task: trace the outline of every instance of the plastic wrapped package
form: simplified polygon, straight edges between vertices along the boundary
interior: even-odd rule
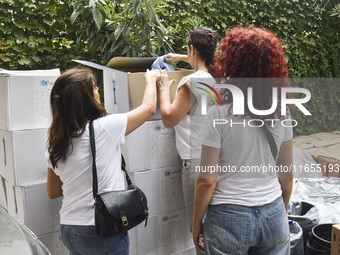
[[[290,221],[289,223],[290,235],[290,254],[293,255],[303,255],[304,253],[304,246],[303,235],[303,231],[301,227],[298,223],[294,221]]]
[[[319,223],[340,223],[340,178],[323,178],[321,179],[301,179],[295,180],[294,185],[293,191],[290,202],[291,204],[297,202],[304,201],[315,206],[319,212]]]

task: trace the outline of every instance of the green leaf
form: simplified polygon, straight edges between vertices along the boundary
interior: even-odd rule
[[[95,0],[90,0],[89,2],[89,6],[90,8],[94,8],[96,3]]]
[[[95,20],[96,27],[98,31],[99,31],[102,25],[102,16],[101,12],[97,9],[93,9],[92,11],[94,22]]]
[[[119,25],[116,29],[114,33],[114,39],[117,40],[120,36],[120,35],[124,29],[125,27],[125,25]]]
[[[133,13],[137,13],[137,11],[138,11],[141,4],[141,0],[135,0],[135,2],[133,8]]]
[[[78,5],[77,9],[74,10],[70,18],[71,22],[71,24],[73,24],[81,12],[82,12],[83,8],[79,6]]]
[[[30,64],[30,62],[28,58],[25,57],[20,59],[19,58],[18,63],[21,65],[26,65]]]

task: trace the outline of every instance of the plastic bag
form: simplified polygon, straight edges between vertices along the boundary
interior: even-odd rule
[[[304,253],[304,246],[303,231],[301,227],[298,223],[294,221],[290,221],[289,223],[290,235],[290,254],[293,255],[303,255]]]

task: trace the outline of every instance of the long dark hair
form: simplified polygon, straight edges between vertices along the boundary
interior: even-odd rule
[[[215,33],[212,29],[204,27],[201,27],[189,32],[187,40],[187,45],[189,46],[193,45],[196,49],[198,51],[199,55],[203,61],[205,61],[206,66],[209,68],[213,63],[214,56],[216,49],[217,41],[217,37]]]
[[[95,100],[93,91],[96,84],[96,80],[94,74],[89,69],[83,68],[74,68],[66,71],[57,79],[52,89],[50,97],[50,103],[52,114],[52,122],[49,129],[48,148],[51,163],[54,169],[56,167],[59,160],[65,160],[67,156],[67,152],[68,146],[71,146],[71,153],[73,149],[72,138],[79,137],[84,133],[87,121],[105,116],[107,114],[105,108]]]

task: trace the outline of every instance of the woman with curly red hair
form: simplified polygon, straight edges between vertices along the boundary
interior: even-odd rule
[[[274,100],[274,92],[279,93],[281,88],[290,85],[287,81],[288,71],[280,40],[272,33],[260,28],[237,27],[227,32],[225,37],[221,42],[217,53],[215,73],[217,78],[222,78],[222,83],[232,84],[242,91],[245,99],[251,96],[251,100],[244,100],[244,115],[233,114],[233,100],[238,100],[228,90],[220,93],[224,101],[223,105],[210,107],[200,132],[200,139],[202,146],[200,169],[196,183],[194,216],[193,223],[193,238],[196,246],[209,254],[219,255],[226,254],[281,254],[289,254],[290,249],[289,230],[288,222],[286,213],[292,189],[292,175],[289,170],[292,164],[292,141],[293,135],[292,128],[287,125],[281,125],[283,119],[289,123],[289,110],[287,116],[281,115],[280,100]],[[223,125],[216,125],[216,120],[225,120]],[[276,169],[288,169],[287,173]],[[203,240],[199,237],[203,234]]]

